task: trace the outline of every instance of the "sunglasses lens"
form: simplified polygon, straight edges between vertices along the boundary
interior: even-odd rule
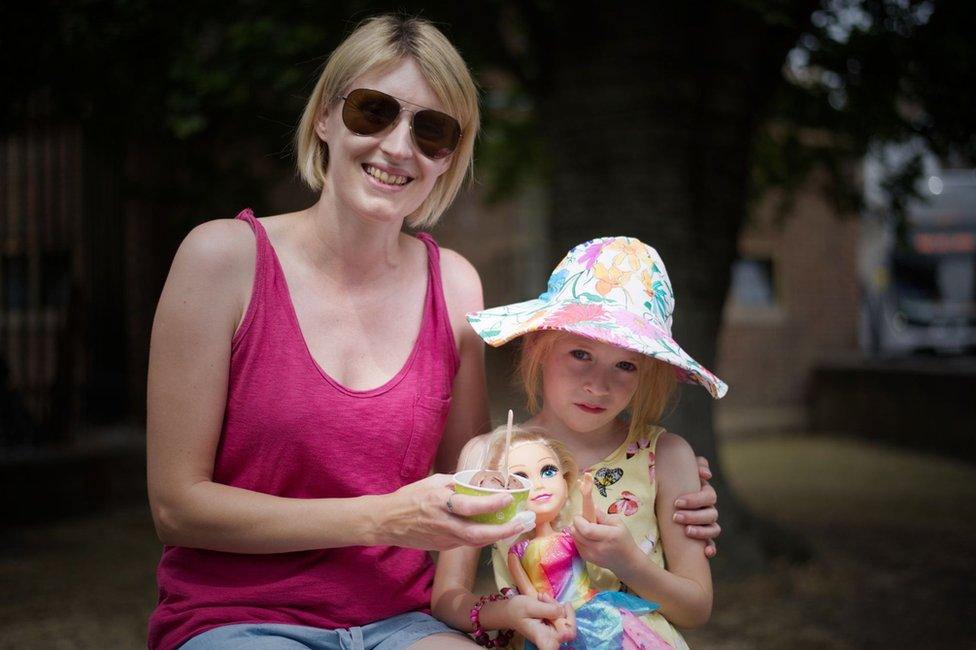
[[[400,111],[400,105],[394,98],[379,92],[366,89],[358,89],[351,92],[347,97],[343,107],[342,116],[345,126],[355,133],[362,135],[370,135],[380,132],[395,121]]]
[[[358,135],[371,135],[381,132],[396,121],[401,111],[401,105],[395,98],[378,91],[367,89],[357,89],[350,92],[345,99],[342,111],[342,118],[346,127]],[[432,159],[439,159],[450,155],[457,147],[461,134],[461,129],[457,120],[447,114],[429,109],[425,109],[416,112],[413,117],[412,126],[414,140],[423,154]]]
[[[413,120],[413,131],[418,146],[423,153],[432,159],[439,159],[451,154],[456,148],[460,138],[461,130],[457,120],[446,114],[431,110],[421,110],[416,113]]]

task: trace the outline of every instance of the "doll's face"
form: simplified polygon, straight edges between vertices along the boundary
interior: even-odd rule
[[[554,521],[565,504],[568,496],[568,487],[563,475],[563,469],[555,453],[545,445],[540,443],[525,443],[512,448],[509,459],[510,472],[528,479],[532,485],[527,505],[528,509],[536,513],[538,523]]]

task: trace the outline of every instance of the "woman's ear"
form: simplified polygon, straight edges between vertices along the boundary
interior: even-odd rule
[[[328,120],[330,113],[328,105],[323,105],[319,111],[315,123],[315,131],[317,135],[322,142],[327,142],[328,138]]]

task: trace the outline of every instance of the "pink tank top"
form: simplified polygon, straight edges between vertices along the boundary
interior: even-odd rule
[[[214,468],[213,481],[263,493],[296,498],[336,498],[387,493],[428,475],[442,435],[459,361],[442,291],[438,246],[428,234],[418,234],[428,250],[428,283],[421,326],[411,354],[399,372],[381,387],[365,391],[348,390],[330,377],[312,358],[300,329],[281,266],[262,225],[248,208],[236,217],[249,223],[256,234],[257,254],[253,293],[243,321],[233,339],[226,410]],[[210,628],[228,624],[254,622],[297,624],[329,629],[357,626],[409,611],[429,611],[434,568],[425,551],[395,547],[351,547],[267,555],[248,555],[166,546],[158,568],[159,602],[149,621],[149,648],[171,648]]]

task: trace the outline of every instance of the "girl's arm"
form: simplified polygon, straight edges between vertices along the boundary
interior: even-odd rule
[[[693,490],[699,483],[698,466],[690,445],[681,437],[665,432],[660,437],[656,447],[657,496],[655,505],[660,538],[667,565],[667,571],[654,564],[635,544],[633,552],[627,554],[625,562],[614,573],[640,596],[660,604],[662,615],[679,627],[693,627],[704,624],[710,616],[712,604],[712,585],[709,564],[703,553],[704,542],[685,536],[682,526],[673,521],[675,498],[680,494]]]
[[[673,503],[677,495],[694,488],[698,483],[697,465],[691,447],[681,437],[665,432],[660,438],[656,448],[657,498],[655,503],[660,537],[667,563],[666,570],[653,563],[637,545],[619,517],[608,517],[598,512],[598,524],[591,524],[578,516],[574,522],[576,542],[581,554],[587,560],[610,570],[633,591],[645,599],[659,604],[661,613],[678,627],[695,627],[706,622],[710,616],[712,601],[712,588],[709,565],[703,551],[704,542],[686,537],[681,526],[673,521],[674,508]]]
[[[147,466],[149,498],[158,536],[166,544],[242,553],[273,553],[354,545],[396,545],[420,548],[446,548],[464,544],[481,545],[521,532],[517,523],[500,526],[473,524],[447,511],[446,500],[451,494],[449,476],[433,476],[389,494],[342,499],[296,499],[279,497],[216,483],[212,479],[227,395],[232,338],[248,304],[255,271],[255,245],[252,230],[243,222],[224,220],[198,226],[183,242],[174,260],[156,312],[151,339],[148,389]],[[461,513],[490,512],[508,502],[508,495],[486,498],[455,496],[451,504]]]

